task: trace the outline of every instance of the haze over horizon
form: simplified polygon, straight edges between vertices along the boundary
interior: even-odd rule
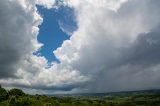
[[[100,92],[111,92],[137,90],[160,89],[160,22],[160,0],[1,0],[0,3],[0,84],[9,89],[15,87],[21,88],[25,91],[33,94],[38,93],[77,93]]]

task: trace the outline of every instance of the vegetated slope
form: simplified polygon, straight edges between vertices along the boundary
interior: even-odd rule
[[[0,106],[160,106],[160,93],[158,90],[150,91],[142,91],[126,92],[110,93],[102,94],[104,93],[98,94],[86,94],[72,95],[67,96],[65,95],[46,96],[44,95],[31,95],[25,94],[22,90],[18,89],[12,89],[9,91],[5,90],[4,88],[0,87]]]

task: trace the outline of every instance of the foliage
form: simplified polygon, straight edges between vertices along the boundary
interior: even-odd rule
[[[18,89],[11,89],[11,90],[7,92],[5,89],[0,87],[0,106],[160,106],[160,94],[158,93],[128,93],[116,94],[104,96],[73,96],[67,97],[59,96],[55,97],[40,95],[29,95],[25,94],[22,90]]]
[[[6,90],[5,89],[0,87],[0,102],[5,100],[8,99],[8,94]]]
[[[11,89],[9,92],[9,95],[16,96],[24,96],[26,94],[20,89],[13,88],[15,89]]]

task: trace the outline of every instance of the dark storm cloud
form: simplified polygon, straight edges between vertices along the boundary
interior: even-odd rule
[[[18,62],[19,58],[19,54],[18,47],[14,47],[18,42],[22,42],[19,40],[17,40],[19,34],[15,33],[17,32],[17,26],[19,27],[21,24],[20,22],[19,25],[16,25],[20,20],[18,19],[14,21],[14,15],[19,15],[18,12],[13,11],[16,10],[14,9],[21,11],[21,8],[16,7],[16,5],[10,6],[12,4],[8,1],[9,2],[5,2],[5,0],[1,0],[0,5],[0,78],[5,77],[10,77],[14,75],[14,73],[16,70],[15,64]],[[20,27],[19,30],[21,30]]]
[[[117,60],[113,62],[113,65],[111,62],[111,68],[122,65],[126,64],[139,65],[146,65],[146,66],[155,64],[159,64],[160,62],[160,54],[159,56],[160,52],[160,25],[159,25],[153,29],[149,32],[143,33],[139,35],[138,36],[137,38],[131,46],[124,48],[123,48],[120,50],[122,54],[121,55]]]
[[[134,64],[142,64],[146,65],[155,64],[159,64],[160,62],[160,24],[159,26],[151,30],[149,33],[145,33],[138,36],[137,40],[136,40],[134,45],[129,49],[128,50],[129,54],[130,54],[127,61],[129,62],[127,63]]]
[[[4,44],[1,44],[0,49],[0,54],[1,52],[0,57],[0,78],[13,77],[14,75],[13,74],[16,69],[15,64],[15,62],[16,64],[19,58],[17,51],[15,51],[11,49],[8,49],[7,46],[6,48]],[[1,47],[2,46],[4,47]],[[5,49],[2,49],[3,48]]]
[[[159,84],[158,84],[160,80],[160,26],[157,26],[149,32],[140,34],[134,42],[133,45],[122,49],[122,55],[115,61],[108,66],[106,64],[106,68],[102,70],[101,71],[97,76],[93,82],[92,88],[94,85],[100,86],[96,88],[97,91],[101,92],[110,91],[114,91],[133,90],[152,89],[156,89],[160,88]],[[103,81],[106,83],[101,83],[99,82]],[[96,90],[95,89],[91,88],[92,90]]]
[[[32,41],[31,43],[32,36],[33,16],[32,12],[30,12],[23,7],[24,6],[20,4],[24,2],[25,1],[17,1],[1,0],[0,3],[0,78],[1,78],[15,77],[15,74],[20,64],[20,60],[26,56],[27,53],[28,55],[33,48]],[[32,7],[33,10],[30,11],[34,11],[34,10],[33,7],[30,6],[30,10]]]

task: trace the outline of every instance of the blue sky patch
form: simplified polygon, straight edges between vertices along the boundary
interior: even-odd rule
[[[39,26],[40,30],[37,40],[38,38],[38,41],[44,44],[44,45],[38,53],[43,56],[45,56],[49,63],[53,61],[55,61],[59,62],[54,55],[53,52],[55,50],[62,45],[63,41],[69,39],[70,37],[71,36],[67,34],[71,34],[75,29],[76,31],[77,27],[74,14],[74,10],[71,8],[64,6],[59,7],[59,9],[49,9],[49,10],[43,7],[39,6],[37,6],[39,12],[43,18],[43,22],[41,26],[40,27]]]

